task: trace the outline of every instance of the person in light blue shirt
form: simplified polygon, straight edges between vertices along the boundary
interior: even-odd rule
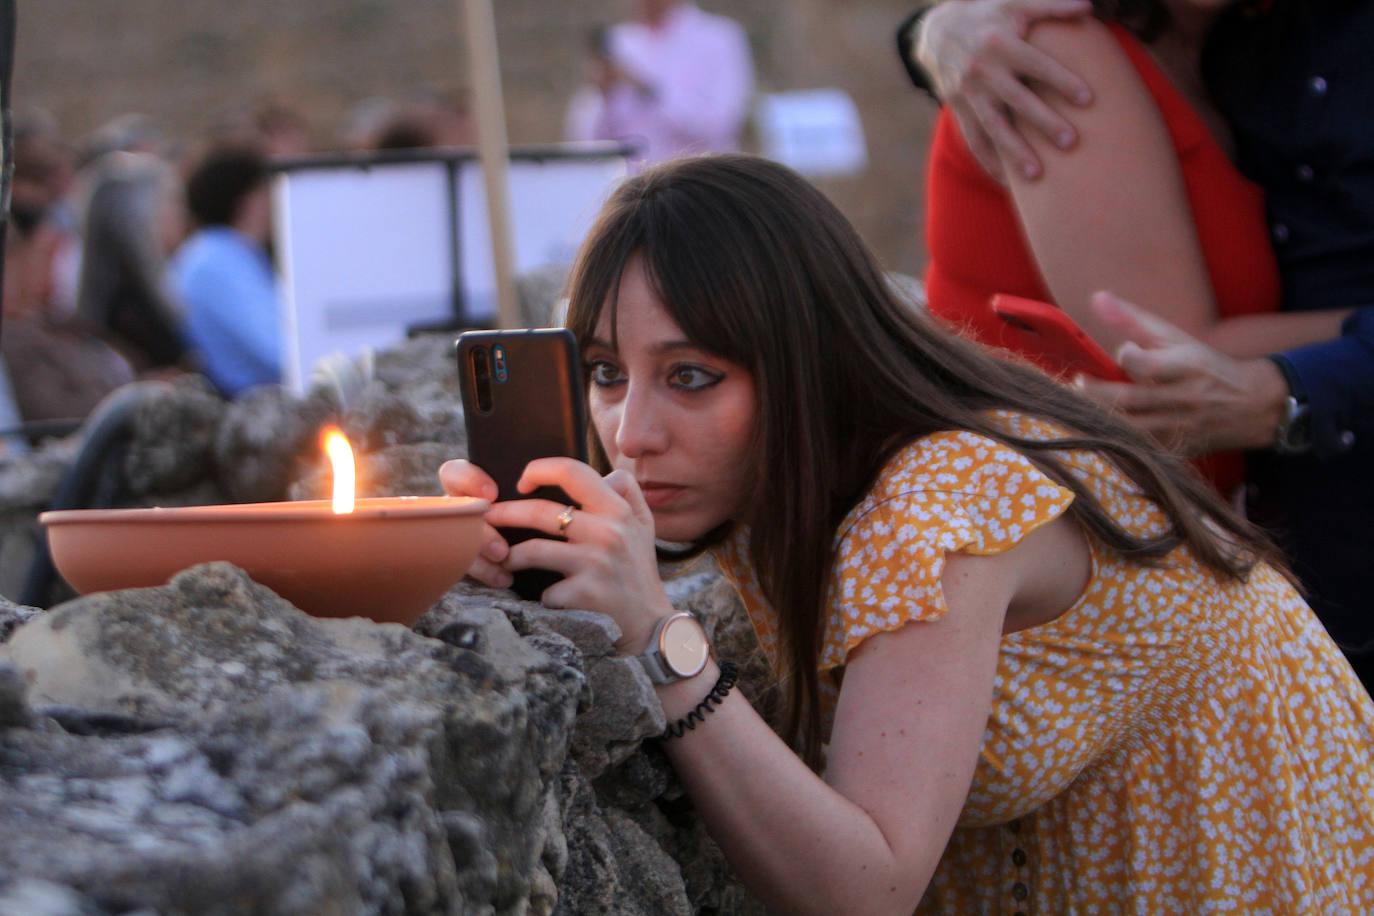
[[[240,147],[224,147],[210,151],[188,178],[186,196],[190,212],[199,228],[180,246],[169,266],[171,286],[185,309],[184,332],[188,344],[198,355],[203,371],[224,395],[231,398],[254,386],[282,381],[279,295],[267,248],[271,225],[266,161],[258,151]]]

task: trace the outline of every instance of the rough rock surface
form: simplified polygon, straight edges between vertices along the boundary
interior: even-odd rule
[[[535,913],[759,913],[739,888],[678,790],[662,753],[644,739],[662,732],[662,711],[641,668],[614,655],[615,625],[597,614],[552,611],[470,583],[455,587],[414,628],[308,617],[227,563],[186,570],[166,586],[91,596],[33,615],[0,648],[0,836],[25,836],[24,843],[0,843],[0,912]],[[680,599],[710,605],[699,587]]]
[[[465,454],[459,447],[439,442],[424,442],[386,447],[378,451],[356,455],[356,469],[359,492],[369,497],[443,495],[436,471],[443,462]],[[317,460],[311,469],[290,486],[287,492],[291,500],[328,498],[332,491],[332,473]]]
[[[422,636],[398,626],[308,617],[224,563],[182,572],[168,587],[79,598],[20,629],[0,654],[22,673],[34,721],[48,724],[3,736],[4,835],[27,837],[25,844],[0,844],[0,872],[61,883],[110,907],[141,906],[195,912],[517,912],[543,897],[547,913],[557,880],[544,866],[549,798],[561,769],[582,684],[580,673],[529,648],[515,662]],[[519,642],[505,622],[492,617],[491,628],[505,627],[508,649]]]
[[[266,502],[284,499],[292,480],[299,476],[299,464],[318,458],[318,430],[334,412],[335,405],[323,392],[301,401],[279,386],[263,386],[252,390],[228,405],[215,435],[213,451],[218,478],[226,494],[234,502]]]
[[[225,403],[200,376],[184,376],[164,385],[146,386],[149,393],[135,413],[133,421],[134,438],[124,457],[124,481],[128,492],[135,496],[176,492],[191,485],[201,478],[213,475],[213,445],[218,426],[225,410]]]
[[[7,512],[37,511],[47,506],[56,493],[66,470],[74,460],[78,442],[74,439],[51,441],[27,454],[0,458],[0,510]]]
[[[39,609],[16,604],[0,595],[0,643],[6,642],[19,627],[33,619],[43,612]]]

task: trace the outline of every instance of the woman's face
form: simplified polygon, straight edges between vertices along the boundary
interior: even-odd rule
[[[629,262],[620,280],[616,327],[613,332],[609,308],[603,309],[585,355],[589,368],[591,417],[611,467],[633,473],[655,518],[657,537],[672,541],[691,541],[739,514],[746,501],[757,410],[754,380],[746,368],[706,353],[689,342],[651,288],[637,257]]]

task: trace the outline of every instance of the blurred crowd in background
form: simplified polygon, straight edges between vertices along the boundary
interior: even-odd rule
[[[143,114],[121,114],[84,137],[70,137],[48,112],[30,107],[16,113],[12,230],[5,255],[3,361],[0,426],[14,431],[22,423],[30,435],[5,437],[11,448],[82,418],[111,390],[133,379],[199,371],[227,398],[282,377],[278,293],[272,266],[272,215],[268,188],[272,162],[316,153],[469,148],[476,142],[467,93],[422,87],[401,98],[370,97],[359,101],[331,136],[291,99],[265,98],[225,114],[202,137],[177,137]],[[633,168],[681,153],[738,150],[755,87],[748,36],[736,22],[676,0],[639,0],[630,21],[591,30],[585,46],[584,84],[572,97],[564,127],[566,140],[619,140],[634,147]]]
[[[39,109],[22,110],[16,115],[13,202],[5,269],[3,355],[7,378],[20,419],[31,424],[80,419],[110,390],[135,378],[202,370],[227,397],[280,376],[275,295],[269,259],[271,226],[268,183],[270,162],[315,151],[308,115],[283,100],[269,99],[228,117],[211,133],[190,143],[167,136],[153,120],[137,114],[121,115],[81,140],[66,136],[52,117]],[[346,151],[461,146],[471,143],[471,126],[464,97],[426,90],[401,101],[370,99],[361,103],[332,146]]]

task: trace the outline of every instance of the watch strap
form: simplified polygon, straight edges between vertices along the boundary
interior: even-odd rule
[[[655,646],[647,652],[636,657],[653,684],[660,685],[668,684],[677,679],[669,671],[656,647],[657,639],[655,637]]]

